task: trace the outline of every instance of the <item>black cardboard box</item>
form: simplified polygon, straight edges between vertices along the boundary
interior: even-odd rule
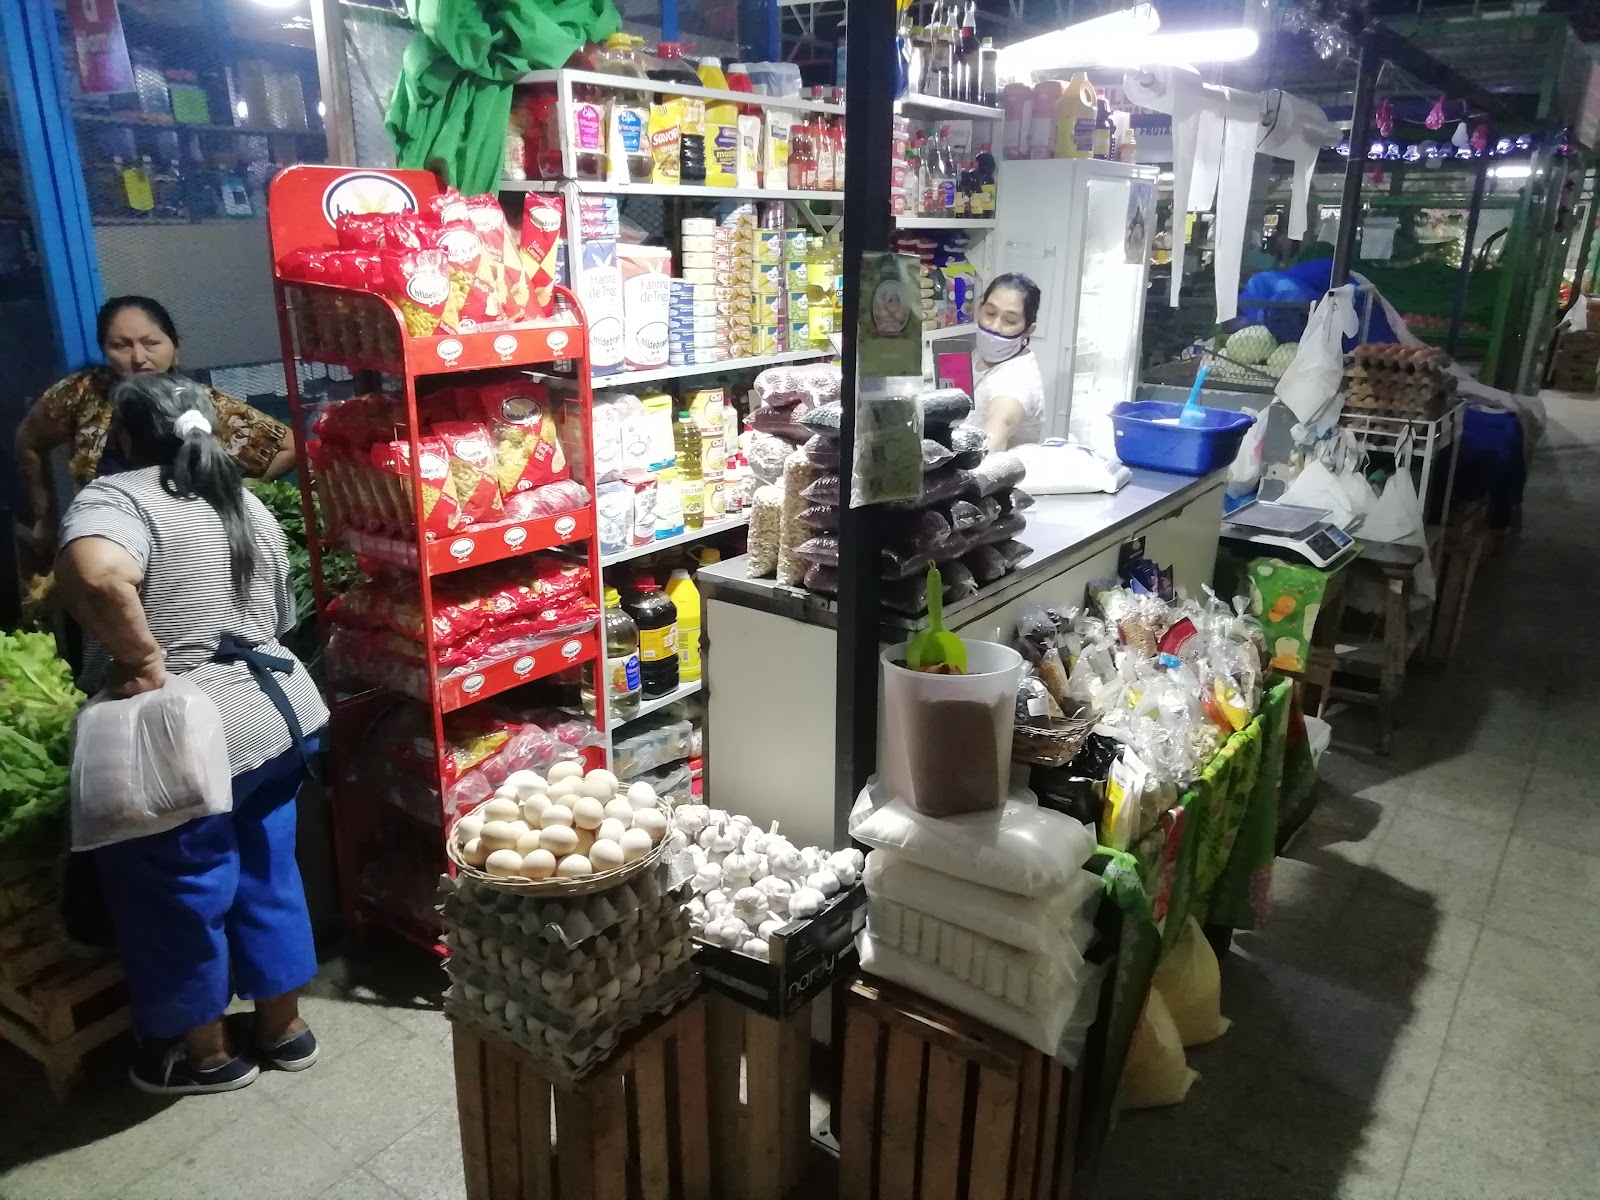
[[[791,922],[769,939],[770,962],[696,938],[694,960],[703,977],[718,991],[772,1018],[782,1018],[793,1014],[831,984],[842,981],[857,966],[856,935],[865,927],[867,911],[864,885],[860,882],[832,897],[828,905],[812,918]]]

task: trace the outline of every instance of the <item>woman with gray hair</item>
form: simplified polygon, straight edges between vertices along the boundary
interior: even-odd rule
[[[130,1075],[137,1088],[157,1095],[224,1091],[246,1086],[259,1075],[258,1059],[291,1071],[310,1066],[317,1056],[317,1041],[298,1015],[297,992],[317,971],[309,917],[295,856],[296,799],[329,714],[302,664],[279,641],[296,623],[284,532],[260,501],[244,488],[236,465],[214,436],[215,410],[205,388],[180,376],[142,373],[117,384],[106,449],[128,469],[89,482],[63,517],[56,576],[66,606],[87,632],[82,687],[127,696],[161,687],[168,674],[180,674],[210,695],[222,715],[233,776],[233,810],[92,852],[115,925],[139,1047]],[[229,1046],[221,1017],[235,994],[255,1001],[256,1043],[236,1054]]]

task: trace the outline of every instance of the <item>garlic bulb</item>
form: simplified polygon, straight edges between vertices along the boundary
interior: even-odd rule
[[[802,919],[813,916],[826,904],[826,899],[821,892],[810,887],[801,887],[796,889],[790,898],[788,906],[789,915],[793,918]]]
[[[722,882],[722,867],[717,863],[708,861],[699,868],[694,876],[693,887],[696,892],[705,893],[720,886]]]
[[[760,923],[757,933],[763,939],[769,939],[784,927],[787,922],[780,917],[770,915]]]
[[[748,861],[736,851],[731,851],[724,857],[721,866],[725,886],[732,891],[748,885],[752,879]]]
[[[758,924],[767,915],[769,907],[768,898],[764,892],[754,887],[746,887],[733,894],[733,911],[748,924]]]
[[[767,941],[760,938],[747,940],[742,947],[742,953],[763,961],[768,961],[770,953]]]
[[[776,875],[768,875],[754,885],[767,897],[769,908],[775,911],[787,911],[794,888],[790,882]]]
[[[802,854],[791,846],[774,853],[768,853],[769,869],[772,874],[793,882],[803,880],[807,873]]]
[[[807,877],[807,886],[820,892],[825,896],[832,896],[840,890],[840,881],[833,871],[826,869],[822,869]]]
[[[841,851],[834,854],[829,857],[826,869],[832,872],[840,885],[844,887],[853,886],[858,877],[859,871],[849,852]]]

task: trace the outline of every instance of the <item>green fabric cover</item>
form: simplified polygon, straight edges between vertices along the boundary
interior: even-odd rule
[[[620,29],[620,15],[611,0],[413,0],[414,21],[419,31],[407,49],[385,123],[401,169],[433,169],[464,194],[494,193],[498,189],[511,110],[512,84],[526,72],[563,66],[586,41],[599,41]]]

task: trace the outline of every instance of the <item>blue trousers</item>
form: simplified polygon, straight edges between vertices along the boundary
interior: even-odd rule
[[[196,820],[162,833],[117,843],[94,851],[105,899],[113,916],[135,1031],[144,1040],[171,1039],[221,1017],[235,994],[250,1000],[274,996],[305,985],[318,971],[310,921],[295,853],[296,799],[306,771],[294,749],[233,778],[233,812]]]

